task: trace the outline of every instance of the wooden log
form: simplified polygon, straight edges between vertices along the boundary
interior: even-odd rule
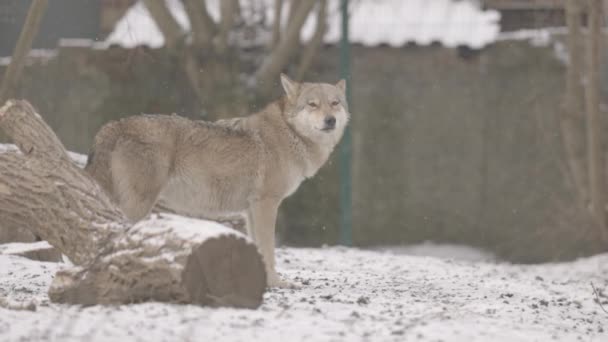
[[[83,304],[117,304],[150,300],[207,305],[230,306],[254,308],[260,305],[267,284],[262,258],[254,244],[242,234],[215,223],[169,215],[155,215],[133,226],[95,182],[71,161],[63,145],[30,104],[25,101],[9,100],[0,110],[0,128],[10,135],[22,153],[0,153],[0,221],[10,229],[27,228],[55,247],[73,261],[78,267],[58,272],[49,292],[51,300],[61,302]]]
[[[0,220],[0,244],[25,243],[34,243],[39,240],[32,232],[24,227],[12,228],[11,229],[3,224],[2,220]],[[61,259],[56,256],[60,255],[60,252],[53,248],[53,250],[37,252],[33,252],[25,256],[40,261],[50,261],[54,262]],[[76,153],[68,152],[72,161],[76,163],[80,168],[84,168],[86,160],[82,155]],[[14,152],[21,153],[15,145],[9,144],[0,144],[0,154],[5,153]]]
[[[166,214],[155,214],[149,219],[139,222],[113,244],[113,249],[96,260],[90,267],[83,269],[73,269],[58,272],[49,292],[50,298],[55,301],[82,304],[111,304],[127,302],[137,302],[149,300],[217,306],[232,306],[254,308],[260,304],[266,283],[264,267],[255,245],[247,242],[245,237],[233,230],[212,222],[206,222],[204,232],[199,228],[202,221]]]

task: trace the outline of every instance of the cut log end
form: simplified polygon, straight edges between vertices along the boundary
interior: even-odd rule
[[[249,308],[257,308],[262,302],[267,282],[264,265],[256,246],[242,238],[235,238],[235,236],[221,236],[221,237],[209,239],[193,250],[187,261],[182,280],[191,302],[211,306],[227,306]]]

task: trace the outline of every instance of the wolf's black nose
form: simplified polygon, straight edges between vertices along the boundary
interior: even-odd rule
[[[326,116],[324,120],[325,128],[331,129],[335,127],[336,122],[336,118],[333,116]]]

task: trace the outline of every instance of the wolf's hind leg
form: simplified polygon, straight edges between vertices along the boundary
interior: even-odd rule
[[[169,162],[166,154],[162,155],[156,151],[149,150],[139,144],[136,149],[132,146],[129,148],[120,148],[115,151],[112,160],[112,166],[113,184],[115,196],[120,208],[130,220],[135,221],[141,220],[149,213],[156,202],[161,191],[168,181],[169,173]]]

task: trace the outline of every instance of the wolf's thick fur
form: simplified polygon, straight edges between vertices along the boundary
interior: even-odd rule
[[[243,214],[247,221],[248,232],[258,246],[266,262],[269,286],[287,286],[278,278],[274,266],[275,223],[278,208],[283,199],[292,194],[304,179],[312,177],[325,162],[341,137],[349,118],[345,95],[345,82],[341,81],[336,85],[317,83],[295,83],[282,74],[281,79],[286,96],[251,116],[215,122],[193,121],[179,116],[149,115],[134,116],[106,124],[97,135],[85,170],[106,190],[130,219],[139,220],[148,214],[155,203],[184,215],[214,219]]]

